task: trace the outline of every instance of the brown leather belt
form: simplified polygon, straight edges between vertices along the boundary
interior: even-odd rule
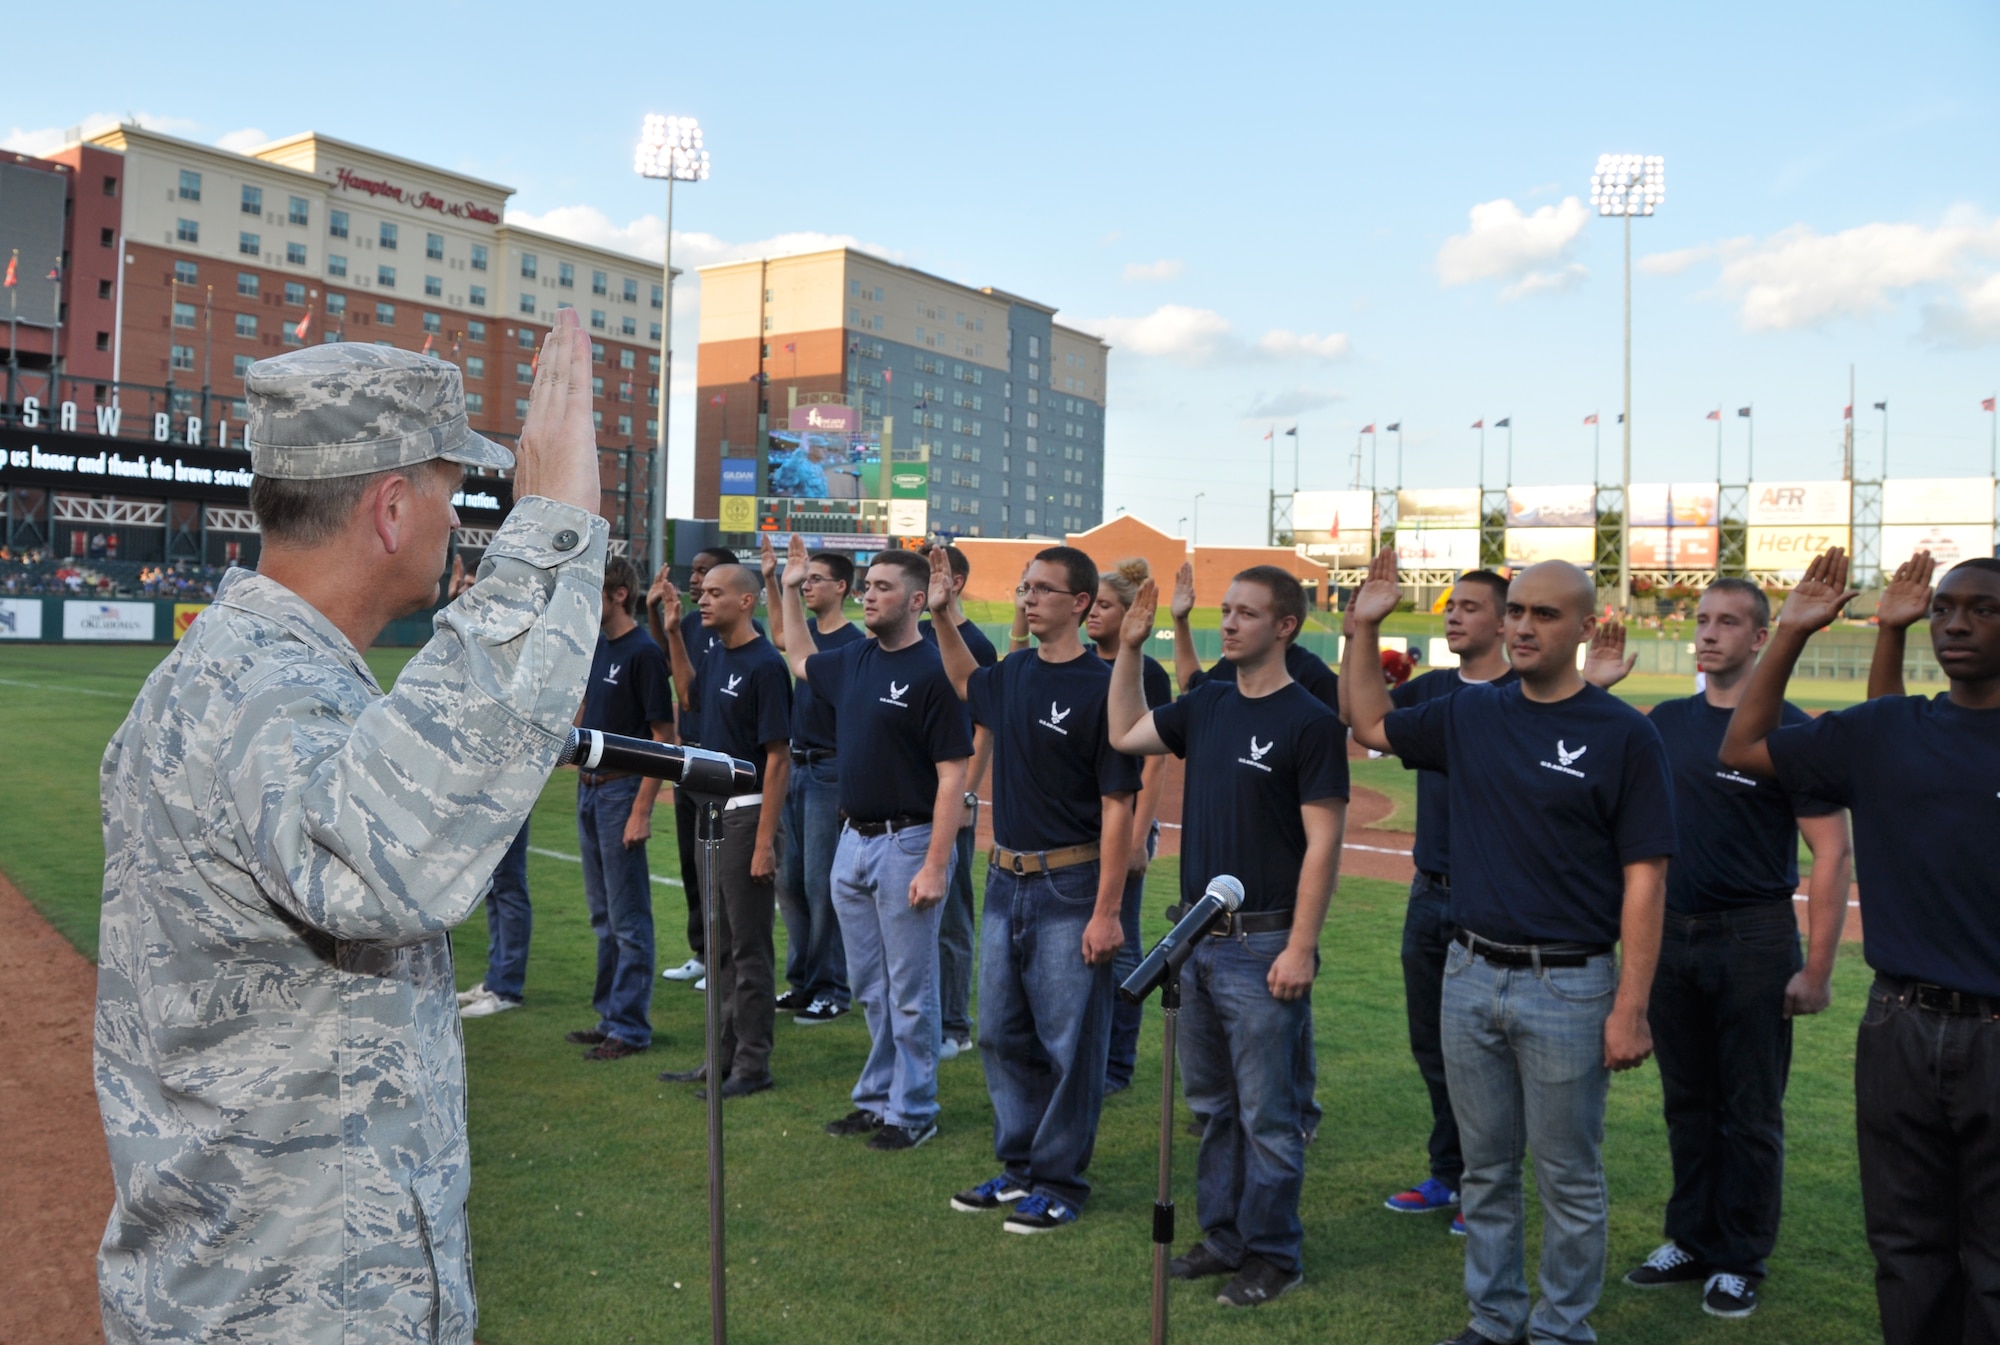
[[[1019,875],[1036,874],[1080,865],[1098,860],[1100,856],[1100,843],[1093,842],[1045,852],[1017,852],[996,845],[991,854],[995,865],[1004,871]]]
[[[636,773],[630,771],[590,772],[579,770],[579,776],[583,784],[597,787],[619,779],[630,777]]]

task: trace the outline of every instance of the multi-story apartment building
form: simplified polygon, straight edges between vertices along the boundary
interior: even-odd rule
[[[849,249],[703,267],[696,430],[695,511],[721,519],[724,536],[744,541],[753,531],[806,531],[863,550],[891,536],[1058,537],[1095,526],[1103,516],[1107,344],[1055,321],[1056,309],[994,288],[975,289]],[[814,466],[799,471],[788,460],[808,455]]]

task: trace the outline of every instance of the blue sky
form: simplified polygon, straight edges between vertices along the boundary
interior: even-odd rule
[[[2000,15],[1992,3],[1873,5],[1046,5],[1000,6],[716,6],[620,11],[614,28],[580,8],[568,33],[541,6],[439,3],[397,16],[401,49],[319,12],[110,4],[91,24],[89,61],[16,61],[0,99],[0,139],[33,149],[55,128],[133,113],[171,133],[238,144],[310,128],[515,185],[514,214],[542,227],[657,254],[659,190],[631,175],[631,141],[646,111],[699,115],[715,162],[714,180],[677,196],[676,262],[702,262],[845,239],[956,280],[1032,295],[1112,340],[1106,501],[1171,528],[1201,501],[1202,541],[1261,539],[1268,424],[1299,425],[1306,488],[1344,485],[1360,425],[1403,421],[1405,485],[1463,485],[1477,481],[1477,419],[1513,418],[1516,482],[1588,480],[1593,446],[1583,416],[1602,412],[1606,475],[1615,480],[1620,354],[1620,228],[1587,214],[1588,174],[1604,150],[1665,155],[1668,202],[1635,228],[1634,479],[1712,478],[1716,406],[1724,407],[1725,478],[1744,475],[1744,404],[1755,404],[1759,478],[1836,476],[1849,364],[1857,365],[1858,451],[1864,470],[1882,455],[1880,399],[1890,402],[1890,466],[1897,475],[1985,474],[1991,424],[1978,402],[2000,388]],[[697,286],[682,288],[676,348],[691,366]],[[674,404],[680,477],[693,407],[690,377]],[[1488,482],[1498,483],[1506,433],[1487,434]],[[1380,480],[1393,478],[1393,441],[1384,437]]]

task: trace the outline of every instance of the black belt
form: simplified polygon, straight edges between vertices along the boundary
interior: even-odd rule
[[[1290,929],[1293,922],[1293,909],[1251,913],[1224,913],[1207,931],[1207,936],[1220,938]],[[1164,914],[1170,922],[1177,923],[1187,914],[1187,908],[1179,904],[1167,908]]]
[[[859,835],[866,837],[877,837],[916,827],[930,825],[932,820],[929,816],[904,815],[877,821],[859,821],[842,815],[845,825]]]
[[[1546,967],[1579,967],[1587,964],[1590,959],[1608,954],[1613,950],[1611,944],[1591,944],[1569,941],[1559,941],[1516,945],[1495,943],[1461,928],[1454,936],[1454,941],[1492,965],[1513,968]]]
[[[1879,983],[1890,989],[1901,1002],[1925,1011],[1951,1016],[1967,1016],[1987,1018],[2000,1017],[2000,1000],[1955,990],[1934,984],[1912,981],[1903,981],[1884,976],[1878,978]]]
[[[833,749],[802,748],[790,748],[790,758],[794,763],[809,764],[832,759],[837,755]]]
[[[1433,887],[1447,892],[1451,891],[1451,880],[1449,874],[1443,873],[1435,873],[1419,870],[1420,875]]]

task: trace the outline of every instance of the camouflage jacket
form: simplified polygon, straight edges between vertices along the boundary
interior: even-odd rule
[[[463,1055],[447,931],[470,914],[547,779],[581,695],[598,632],[607,525],[573,506],[528,496],[494,537],[472,589],[437,615],[434,636],[385,695],[350,642],[323,616],[274,580],[235,570],[177,648],[149,678],[101,763],[105,866],[95,1038],[96,1085],[113,1167],[115,1200],[98,1256],[105,1332],[109,1341],[470,1341],[476,1323],[465,1214],[469,1182]]]

